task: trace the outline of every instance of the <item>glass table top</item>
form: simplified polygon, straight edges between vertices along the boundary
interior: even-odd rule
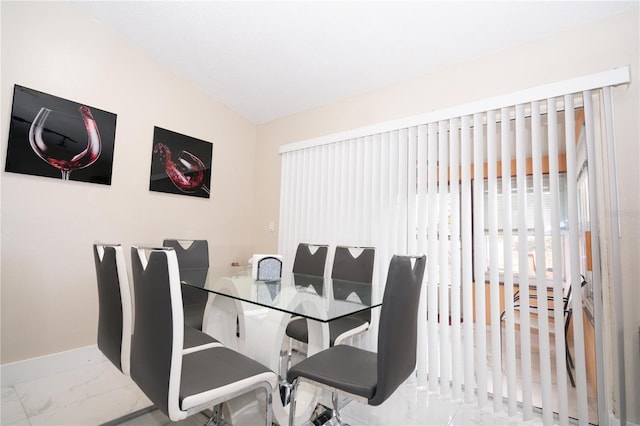
[[[298,274],[290,274],[283,276],[280,280],[268,281],[253,280],[250,269],[237,267],[233,269],[199,268],[181,270],[181,283],[209,292],[245,302],[322,322],[326,322],[352,314],[369,310],[382,305],[382,291],[376,283],[370,284]]]

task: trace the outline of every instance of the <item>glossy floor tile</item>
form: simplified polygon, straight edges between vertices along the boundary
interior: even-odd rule
[[[2,425],[93,425],[103,423],[120,416],[151,405],[148,399],[131,380],[120,372],[108,361],[94,364],[55,374],[35,380],[16,384],[14,386],[2,389]]]
[[[124,375],[109,362],[105,360],[2,389],[1,424],[6,426],[23,425],[95,425],[109,422],[151,406],[150,401],[137,387],[130,378]],[[520,409],[512,418],[506,415],[507,407],[495,413],[491,398],[484,408],[478,408],[477,403],[465,403],[460,399],[451,398],[418,386],[415,377],[409,377],[386,402],[376,408],[353,400],[345,405],[341,411],[345,421],[354,426],[374,425],[387,426],[436,425],[543,425],[541,416],[534,413],[534,418],[525,422]],[[124,419],[116,424],[133,426],[174,424],[184,426],[201,425],[206,423],[207,417],[201,413],[175,423],[158,410],[152,410],[138,416]],[[251,426],[263,424],[260,408],[257,402],[234,418],[234,425]],[[293,360],[294,364],[304,357],[305,346],[294,343]],[[320,402],[328,408],[331,404],[330,393],[324,392]],[[285,355],[289,343],[284,341],[281,349]],[[539,388],[533,389],[534,399],[538,399]],[[282,360],[282,368],[286,370],[286,355]],[[489,356],[487,368],[491,369],[491,360]],[[494,388],[489,380],[489,389]],[[279,396],[274,391],[274,398]]]
[[[2,398],[0,414],[1,414],[0,420],[0,424],[7,426],[12,425],[30,425],[28,418],[16,391],[12,386],[11,388],[2,388]]]
[[[110,421],[149,406],[150,402],[128,377],[124,376],[108,362],[98,363],[2,389],[1,424],[6,426],[23,425],[96,425]],[[494,414],[491,407],[481,410],[474,405],[452,400],[427,391],[417,386],[411,377],[382,405],[375,408],[352,400],[342,410],[344,419],[353,426],[364,425],[467,425],[522,424],[521,415],[510,418],[503,414]],[[133,426],[174,424],[184,426],[201,425],[207,421],[205,414],[197,414],[175,424],[157,409],[137,417],[124,420],[118,424]],[[235,419],[234,424],[250,426],[262,424],[260,410],[257,403]],[[329,405],[329,395],[325,394],[322,402]],[[542,424],[540,419],[527,423],[533,425]]]

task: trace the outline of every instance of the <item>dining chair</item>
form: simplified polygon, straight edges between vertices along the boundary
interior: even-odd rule
[[[332,391],[333,415],[339,424],[343,424],[338,405],[338,394],[346,394],[352,398],[374,406],[382,404],[415,371],[417,347],[417,326],[418,308],[426,261],[426,256],[395,256],[390,261],[381,309],[378,334],[377,353],[347,345],[337,345],[319,352],[293,366],[287,373],[287,380],[292,386],[289,425],[294,426],[296,395],[300,382],[305,381]]]
[[[573,313],[573,308],[571,303],[572,297],[572,287],[570,283],[566,285],[565,294],[562,299],[562,305],[564,322],[563,326],[565,347],[565,358],[566,370],[572,387],[575,387],[575,381],[572,370],[575,368],[571,352],[568,338],[571,321]],[[538,315],[537,310],[537,303],[538,297],[536,292],[526,295],[530,302],[529,308],[531,317],[537,320]],[[521,302],[521,293],[518,291],[514,293],[513,302],[513,306],[514,312],[518,314],[515,317],[516,325],[519,325]],[[546,294],[547,301],[552,303],[556,302],[552,294]],[[501,323],[506,321],[506,310],[503,310],[500,316]],[[581,288],[587,284],[585,277],[581,274]],[[551,316],[549,321],[553,321],[555,317]],[[548,309],[553,312],[552,304]]]
[[[209,264],[208,240],[191,240],[165,239],[162,246],[174,248],[178,259],[178,263],[180,271],[181,282],[188,282],[192,285],[196,285],[201,287],[205,287]],[[198,330],[203,330],[203,323],[204,313],[208,298],[208,293],[188,285],[184,284],[181,286],[183,297],[183,304],[185,319],[185,324]]]
[[[375,247],[358,247],[336,246],[331,274],[334,288],[334,298],[338,300],[345,300],[351,295],[359,292],[357,287],[351,283],[359,283],[371,286],[373,273],[375,254]],[[329,323],[330,339],[330,347],[339,344],[350,337],[367,330],[371,320],[371,310],[365,311],[334,320]],[[307,319],[302,318],[291,320],[287,326],[286,333],[289,337],[304,343],[308,343]]]
[[[123,250],[121,244],[110,244],[94,243],[93,247],[98,293],[98,317],[97,346],[110,362],[116,366],[122,373],[129,375],[130,354],[132,327],[131,294]]]
[[[347,300],[349,296],[355,294],[361,299],[365,297],[370,297],[370,289],[366,291],[367,295],[363,296],[359,290],[363,285],[353,285],[353,283],[361,283],[371,288],[374,268],[375,248],[371,247],[358,247],[336,246],[331,275],[333,283],[334,296],[335,300]],[[332,345],[338,345],[347,338],[367,330],[371,321],[371,309],[341,318],[329,324]]]
[[[93,248],[98,291],[98,321],[97,344],[99,349],[113,365],[126,375],[130,375],[130,352],[132,335],[133,313],[131,290],[123,250],[121,244],[112,244],[94,243]],[[184,351],[192,352],[222,345],[218,340],[204,333],[190,327],[184,327]]]
[[[317,294],[322,295],[324,284],[324,276],[328,251],[328,245],[317,245],[306,243],[299,243],[296,252],[292,269],[293,281],[296,287],[303,287],[312,288]],[[306,320],[305,318],[294,316],[290,320],[284,332],[288,337],[287,366],[291,365],[293,340],[300,341],[306,343],[308,340],[308,334]]]
[[[231,349],[220,346],[188,353],[183,350],[184,322],[180,275],[176,251],[171,248],[149,248],[133,246],[131,251],[136,319],[131,349],[131,378],[157,407],[174,422],[206,409],[212,409],[216,416],[221,412],[221,404],[235,397],[260,389],[266,393],[265,425],[272,426],[272,388],[278,383],[276,374],[261,364]]]

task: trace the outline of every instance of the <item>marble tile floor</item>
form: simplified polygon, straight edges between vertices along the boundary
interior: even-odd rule
[[[122,374],[107,360],[2,389],[1,412],[0,424],[4,426],[31,425],[95,425],[104,423],[137,410],[150,406],[150,402],[129,378]],[[542,419],[537,414],[531,421],[523,422],[521,414],[509,418],[505,412],[494,413],[491,404],[481,410],[475,405],[449,399],[422,389],[410,378],[382,406],[372,407],[353,401],[342,410],[344,419],[353,426],[366,425],[514,425],[542,425]],[[127,420],[122,425],[164,425],[173,423],[157,409],[139,417]],[[257,402],[254,411],[248,410],[235,424],[252,425],[262,424]],[[205,415],[195,415],[175,424],[187,426],[205,424]]]

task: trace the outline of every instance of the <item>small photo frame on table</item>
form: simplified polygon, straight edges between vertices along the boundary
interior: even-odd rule
[[[149,191],[169,193],[205,198],[210,198],[211,169],[212,165],[212,143],[164,129],[156,126],[154,130]]]
[[[72,101],[21,86],[15,84],[9,132],[5,171],[24,174],[109,185],[111,181],[117,115],[85,104]]]

